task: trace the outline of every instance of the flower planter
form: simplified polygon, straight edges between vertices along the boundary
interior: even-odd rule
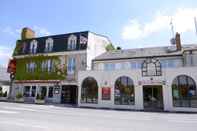
[[[20,103],[24,103],[24,98],[15,98],[15,102]]]
[[[0,97],[0,101],[7,101],[7,97]]]
[[[35,102],[37,104],[45,104],[45,100],[40,100],[36,99]]]

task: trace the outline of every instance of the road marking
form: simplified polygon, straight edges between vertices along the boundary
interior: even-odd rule
[[[0,113],[7,114],[16,114],[20,112],[18,112],[12,111],[0,110]]]
[[[29,111],[38,111],[33,109],[28,108],[18,107],[3,107],[1,108],[7,109],[16,110]]]
[[[31,125],[27,123],[21,123],[14,121],[16,122],[4,121],[0,121],[0,124],[4,124],[13,125],[25,127],[38,128],[44,129],[48,129],[48,127],[39,125],[38,124],[34,124],[34,126],[31,122]]]

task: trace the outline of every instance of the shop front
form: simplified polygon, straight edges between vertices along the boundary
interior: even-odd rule
[[[197,112],[197,87],[196,89],[197,76],[196,72],[193,70],[197,70],[197,67],[183,67],[185,68],[167,69],[163,70],[163,76],[143,77],[142,78],[140,70],[130,71],[126,70],[112,71],[83,71],[79,72],[79,81],[78,88],[79,86],[78,95],[78,103],[79,107],[91,107],[102,108],[125,109],[135,110],[156,111],[176,111]]]

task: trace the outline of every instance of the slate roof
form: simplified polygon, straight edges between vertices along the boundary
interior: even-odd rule
[[[94,59],[94,61],[105,60],[109,60],[124,59],[141,58],[153,57],[170,56],[177,56],[182,55],[182,51],[176,51],[176,47],[174,46],[166,46],[164,47],[156,47],[142,48],[128,49],[112,51],[106,52],[98,56]],[[186,50],[197,49],[197,45],[183,45],[182,48],[184,50]]]
[[[45,45],[46,39],[51,38],[53,39],[53,50],[50,52],[57,52],[70,51],[67,48],[68,37],[71,35],[75,35],[77,38],[77,43],[75,51],[76,50],[84,50],[88,47],[86,46],[88,45],[80,44],[80,36],[82,36],[88,39],[88,35],[89,31],[85,31],[81,32],[76,32],[64,34],[54,35],[47,36],[41,37],[31,38],[33,39],[18,40],[18,42],[20,45],[19,51],[16,51],[19,53],[15,54],[14,52],[14,56],[20,55],[24,55],[31,54],[29,48],[30,50],[30,43],[32,40],[36,40],[38,43],[37,49],[37,53],[46,53],[45,50]],[[23,47],[25,44],[25,50],[23,53]]]

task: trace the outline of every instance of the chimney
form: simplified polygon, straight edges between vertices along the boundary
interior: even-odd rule
[[[31,29],[27,27],[26,27],[22,29],[21,36],[21,40],[34,38],[35,36],[35,32]]]
[[[175,38],[175,42],[177,51],[181,51],[182,48],[181,43],[180,35],[177,31]]]

